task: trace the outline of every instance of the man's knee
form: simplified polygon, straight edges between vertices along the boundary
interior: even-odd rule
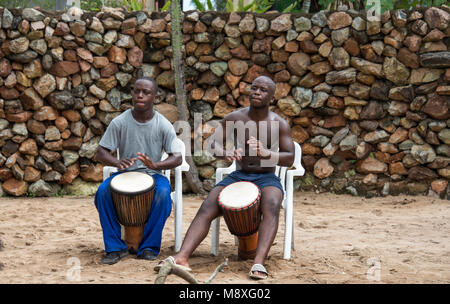
[[[104,180],[99,186],[96,192],[95,199],[95,200],[98,205],[99,201],[104,201],[104,198],[110,195],[110,181],[108,180]]]
[[[262,196],[261,197],[261,206],[263,214],[265,213],[265,214],[274,216],[278,216],[281,206],[283,196],[282,195],[281,190],[277,189],[276,190],[263,192]]]

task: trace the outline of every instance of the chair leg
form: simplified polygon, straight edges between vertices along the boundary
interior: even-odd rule
[[[181,248],[182,242],[182,236],[183,224],[182,219],[183,215],[182,210],[183,206],[182,189],[182,171],[177,168],[175,171],[175,191],[171,192],[172,199],[175,203],[175,241],[175,247],[174,245],[175,252],[179,252]]]
[[[292,204],[289,203],[289,200],[286,205],[285,214],[285,232],[284,249],[283,258],[287,260],[290,259],[291,254],[292,238],[293,227],[292,218],[293,220],[292,211]]]
[[[211,253],[216,256],[218,256],[219,252],[219,243],[220,223],[220,219],[219,217],[215,219],[214,219],[212,223],[212,238]]]

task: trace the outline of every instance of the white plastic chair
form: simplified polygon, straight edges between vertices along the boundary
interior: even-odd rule
[[[300,145],[294,141],[295,149],[295,156],[293,166],[294,169],[289,169],[285,167],[276,166],[275,174],[280,178],[285,193],[282,205],[285,211],[285,228],[284,243],[283,258],[287,260],[291,258],[291,249],[294,249],[294,237],[293,214],[293,180],[294,176],[303,176],[306,170],[302,167],[301,162],[302,151]],[[219,252],[220,217],[219,217],[212,221],[212,242],[211,253],[217,256]],[[229,167],[216,169],[216,184],[223,180],[224,174],[229,174],[236,170],[235,160]]]
[[[174,191],[171,192],[171,197],[174,204],[175,230],[175,251],[177,252],[180,250],[182,242],[182,204],[183,206],[182,197],[182,171],[189,171],[190,166],[185,159],[186,152],[184,143],[180,138],[176,138],[173,143],[173,150],[176,151],[181,152],[182,156],[182,164],[174,169],[175,178],[175,182]],[[103,166],[103,180],[104,180],[111,176],[112,173],[117,172],[117,168],[110,166]],[[165,177],[170,181],[171,170],[163,170],[162,172]],[[164,152],[160,160],[165,160],[168,156],[168,154]],[[117,156],[119,159],[119,151],[117,151]]]

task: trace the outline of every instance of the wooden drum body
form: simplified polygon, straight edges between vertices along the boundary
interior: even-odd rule
[[[125,229],[125,235],[124,239],[129,249],[137,251],[143,235],[145,225],[147,221],[151,208],[153,200],[155,186],[154,179],[148,174],[140,172],[127,172],[116,175],[112,179],[110,185],[110,189],[115,209],[118,217],[119,223],[123,225]]]
[[[218,201],[228,228],[233,235],[237,236],[239,241],[238,250],[238,255],[242,260],[251,259],[255,257],[258,240],[258,231],[261,219],[260,202],[260,190],[258,186],[251,182],[241,181],[229,185],[222,189],[219,195]]]

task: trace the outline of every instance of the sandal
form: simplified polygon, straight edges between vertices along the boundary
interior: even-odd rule
[[[255,280],[264,280],[268,278],[268,273],[265,267],[261,264],[254,264],[251,269],[249,273],[250,278],[254,279]],[[265,275],[258,274],[254,273],[257,272],[264,273]]]
[[[192,269],[188,267],[177,264],[176,265],[175,259],[171,256],[170,256],[165,259],[160,261],[154,268],[154,271],[159,272],[159,271],[166,261],[172,264],[177,266],[177,268],[181,269],[188,272],[192,271]]]

